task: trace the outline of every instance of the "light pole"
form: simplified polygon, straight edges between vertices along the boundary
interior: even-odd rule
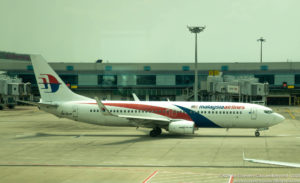
[[[198,66],[197,61],[198,63],[197,56],[197,34],[201,32],[205,29],[205,26],[199,27],[201,26],[187,26],[190,32],[195,34],[195,77],[194,81],[195,79],[194,90],[194,100],[197,101],[198,101],[198,71],[197,64]]]
[[[261,38],[256,41],[260,41],[261,42],[260,53],[260,63],[262,63],[262,43],[266,41],[266,38],[265,40],[262,36]]]

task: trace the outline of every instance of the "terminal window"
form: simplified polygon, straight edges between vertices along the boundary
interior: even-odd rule
[[[60,75],[61,79],[67,84],[72,84],[72,85],[76,84],[77,86],[78,82],[78,75]]]
[[[274,75],[255,75],[256,78],[258,78],[260,83],[266,83],[266,82],[270,84],[274,84]]]
[[[295,84],[300,84],[300,75],[297,75],[296,73],[295,78]]]
[[[137,75],[137,85],[156,85],[156,75]]]
[[[36,79],[34,75],[35,74],[20,74],[17,76],[23,79],[21,80],[25,83],[29,82],[30,83],[34,85],[36,85],[37,84]]]
[[[116,86],[117,84],[117,75],[98,75],[98,85],[105,86]]]
[[[188,66],[182,66],[182,70],[185,71],[189,71],[190,69],[190,67]]]
[[[194,84],[194,75],[176,75],[176,85],[180,85],[191,86]]]
[[[221,65],[221,71],[228,71],[228,66],[227,65],[223,65],[222,67]]]

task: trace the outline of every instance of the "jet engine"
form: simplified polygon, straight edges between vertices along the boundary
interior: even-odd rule
[[[185,134],[194,134],[195,127],[193,126],[195,126],[194,122],[183,120],[181,121],[171,122],[169,125],[168,129],[170,133]]]

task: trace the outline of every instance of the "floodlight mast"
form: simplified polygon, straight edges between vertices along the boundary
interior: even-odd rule
[[[195,77],[194,81],[195,79],[194,88],[194,101],[198,101],[198,69],[197,65],[198,66],[197,49],[197,34],[201,32],[205,29],[205,26],[187,26],[190,32],[195,34]]]
[[[262,63],[262,43],[266,41],[266,38],[265,40],[262,36],[261,38],[256,41],[260,41],[261,42],[260,45],[260,63]]]

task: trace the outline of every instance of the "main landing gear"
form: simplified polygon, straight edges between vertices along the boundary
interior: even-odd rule
[[[257,129],[255,132],[255,136],[258,137],[260,136],[260,133]]]
[[[155,129],[154,127],[152,131],[151,129],[149,136],[150,134],[150,137],[155,137],[161,134],[162,132],[161,128],[157,127],[155,127]]]

